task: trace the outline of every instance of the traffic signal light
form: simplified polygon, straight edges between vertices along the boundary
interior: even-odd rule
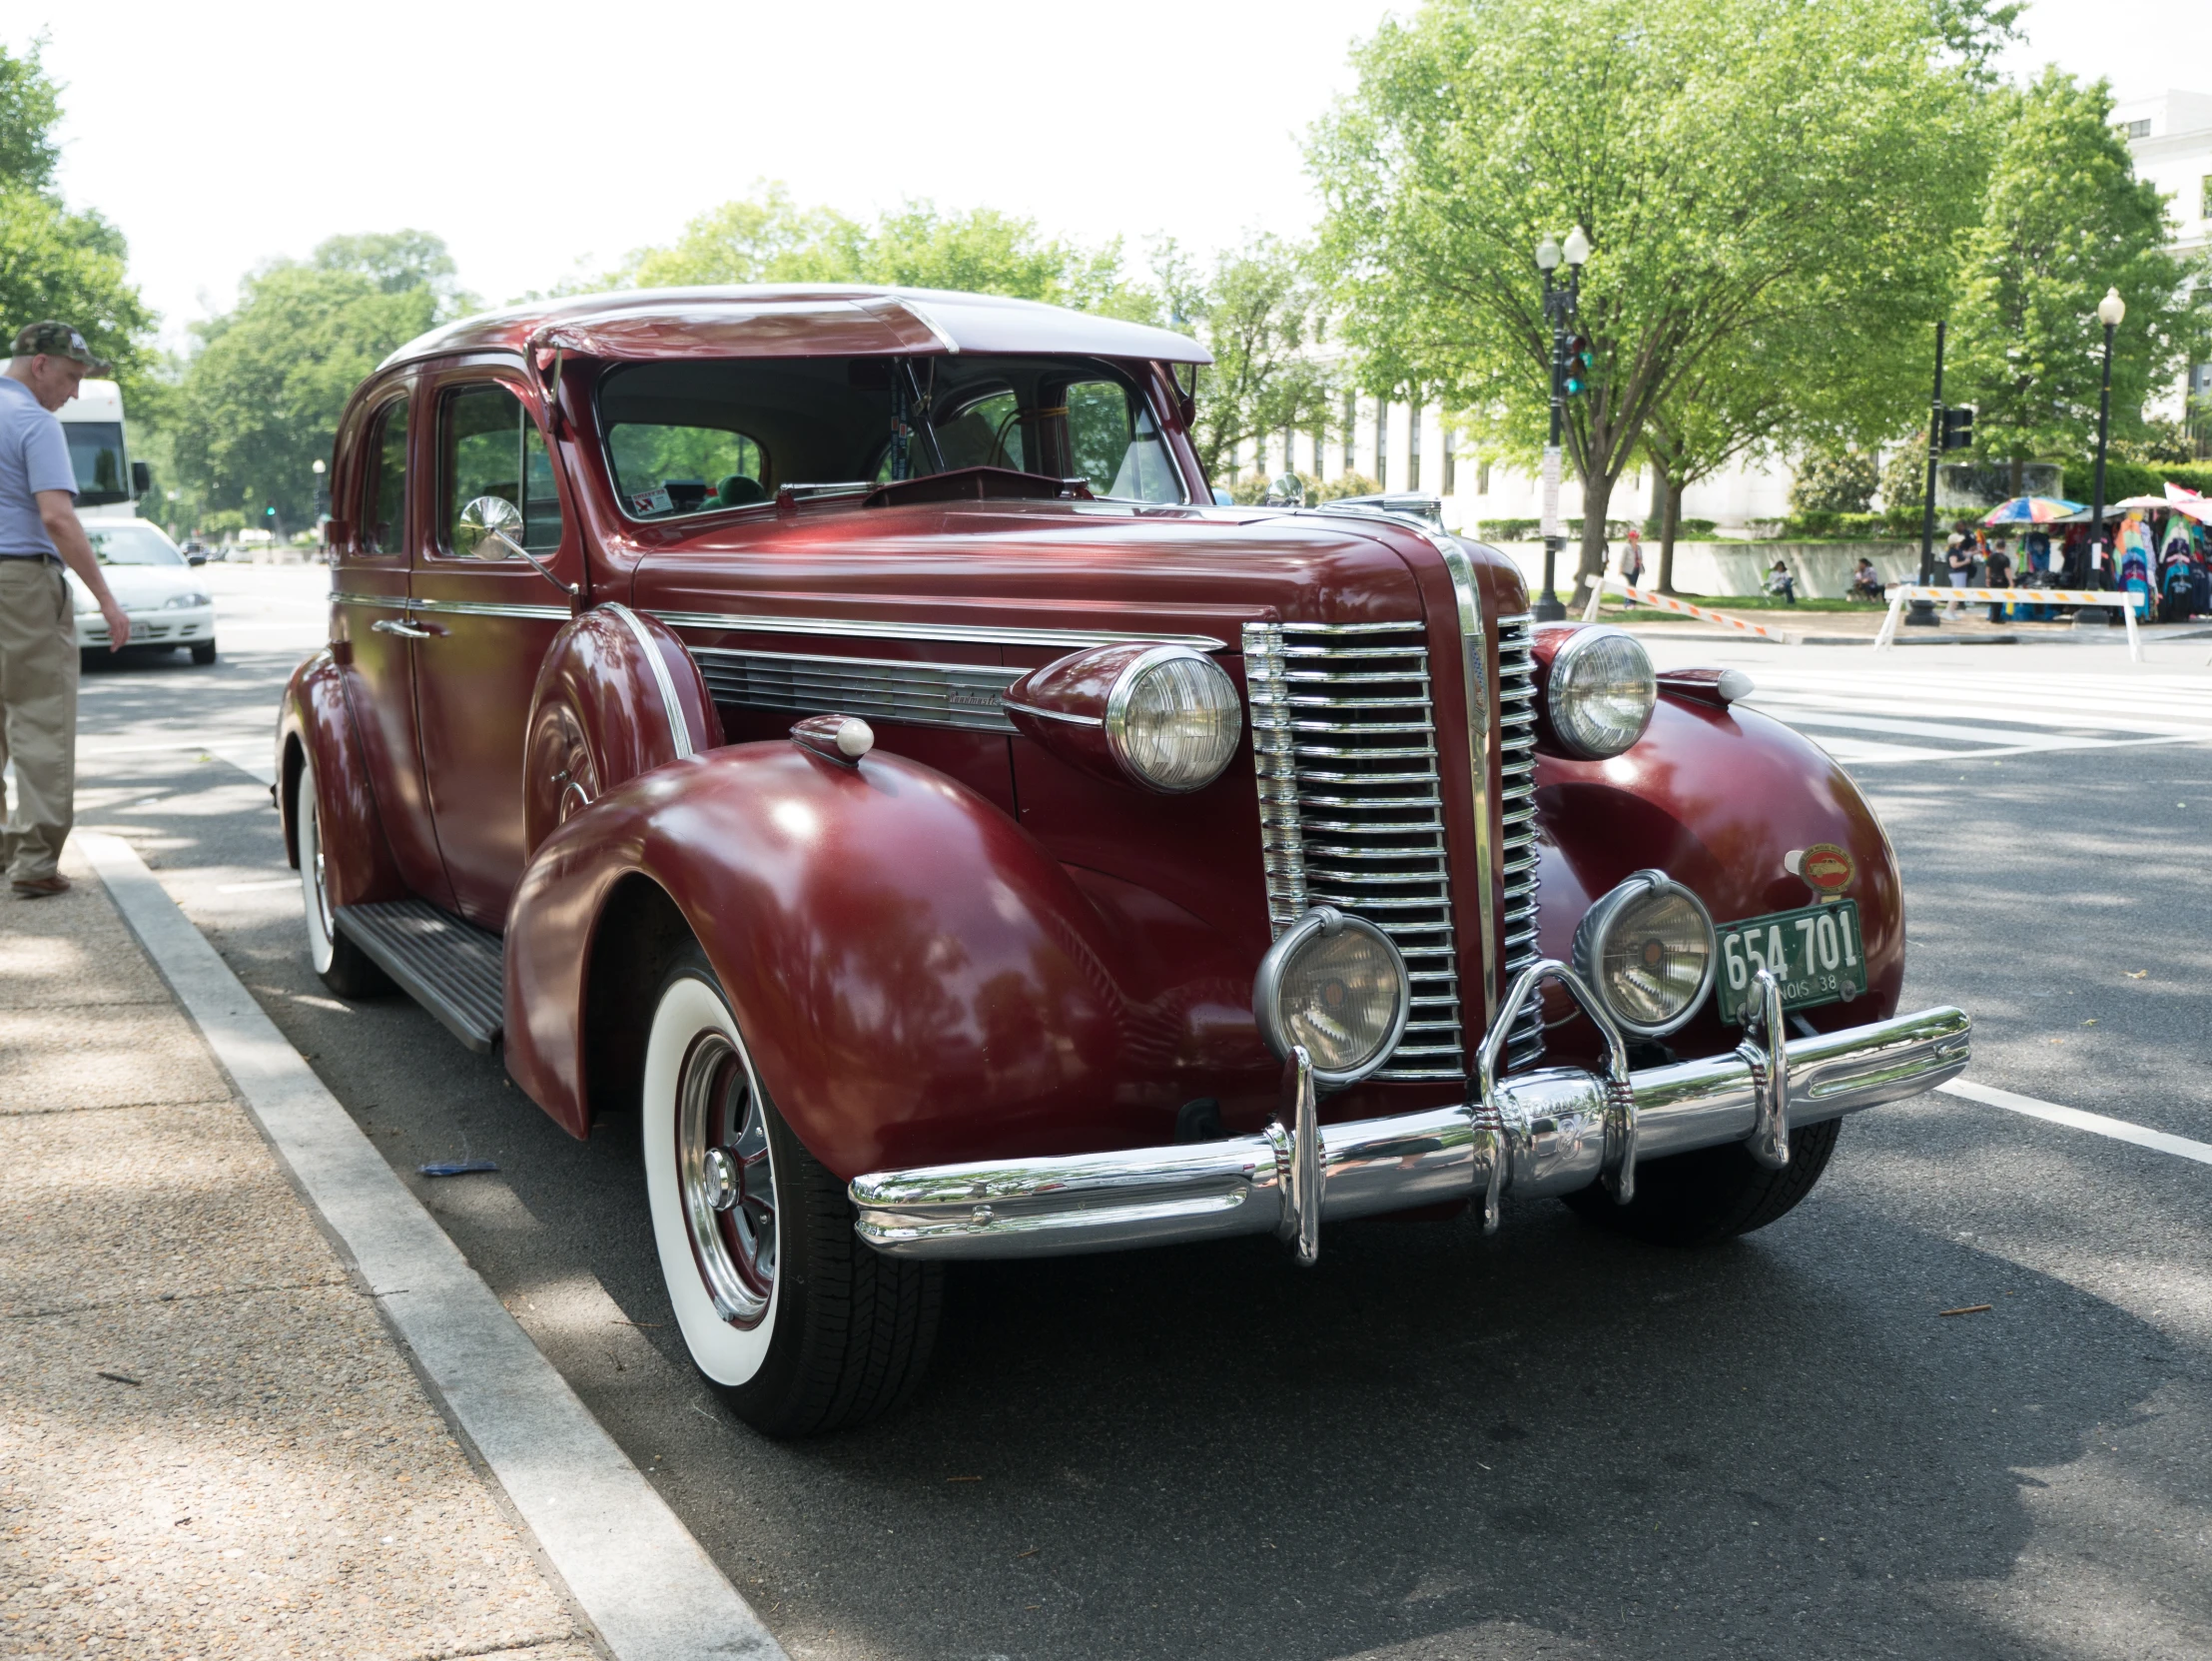
[[[1594,360],[1590,339],[1578,335],[1569,341],[1567,351],[1565,390],[1569,396],[1575,396],[1586,390],[1590,383],[1590,369]]]
[[[1947,451],[1970,447],[1973,440],[1974,410],[1967,408],[1947,408],[1943,411],[1940,450]]]

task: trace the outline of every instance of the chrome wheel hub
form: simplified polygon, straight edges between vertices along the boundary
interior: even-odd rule
[[[721,1316],[734,1324],[751,1326],[764,1315],[773,1289],[778,1253],[776,1190],[763,1106],[747,1059],[724,1033],[707,1032],[695,1039],[679,1080],[675,1119],[677,1174],[694,1260]]]

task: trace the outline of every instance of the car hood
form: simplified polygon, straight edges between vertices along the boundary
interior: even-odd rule
[[[190,591],[206,592],[205,584],[196,568],[185,566],[108,565],[101,568],[110,590],[126,610],[159,606],[178,593]],[[89,591],[74,572],[67,572],[74,599],[89,603]]]

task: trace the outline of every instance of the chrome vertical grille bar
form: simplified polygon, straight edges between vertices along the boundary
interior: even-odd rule
[[[1375,1078],[1402,1081],[1460,1080],[1465,1074],[1459,988],[1425,627],[1417,622],[1351,624],[1247,623],[1243,635],[1271,927],[1277,937],[1313,904],[1328,904],[1373,922],[1397,943],[1412,976],[1413,1008],[1402,1042]]]
[[[1532,618],[1526,615],[1499,619],[1497,694],[1500,714],[1501,818],[1503,873],[1502,935],[1505,979],[1509,983],[1537,959],[1538,859],[1533,782],[1537,692],[1532,647]],[[1506,1051],[1506,1067],[1518,1070],[1534,1064],[1544,1053],[1540,999],[1531,999],[1518,1017]]]

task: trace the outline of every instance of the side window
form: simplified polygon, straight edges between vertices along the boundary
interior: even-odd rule
[[[404,551],[408,401],[402,397],[389,403],[372,417],[371,435],[364,449],[369,462],[362,495],[364,510],[360,545],[367,554],[395,554]]]
[[[936,433],[947,470],[983,465],[1027,470],[1023,427],[1018,400],[1012,390],[992,394],[967,406],[956,417],[937,426]]]
[[[482,496],[498,496],[519,508],[523,515],[522,544],[534,552],[557,549],[563,532],[558,493],[543,436],[521,401],[503,385],[487,382],[448,393],[441,406],[440,442],[442,498],[440,552],[455,548],[459,515],[468,502]]]
[[[1087,478],[1093,491],[1100,496],[1158,503],[1182,502],[1183,491],[1165,442],[1145,402],[1118,382],[1101,380],[1071,384],[1066,391],[1068,431],[1074,474]]]

